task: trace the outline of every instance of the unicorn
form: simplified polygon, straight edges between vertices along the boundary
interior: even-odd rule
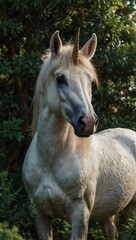
[[[74,45],[68,44],[64,46],[57,30],[52,36],[50,42],[50,47],[44,57],[42,66],[37,81],[34,94],[33,131],[33,138],[25,158],[23,166],[23,179],[26,190],[34,204],[36,212],[36,227],[39,240],[52,240],[52,221],[56,218],[65,219],[69,221],[72,227],[71,236],[71,240],[87,240],[89,219],[94,219],[100,222],[105,235],[105,239],[116,239],[118,235],[114,219],[116,214],[125,208],[126,219],[136,213],[136,133],[132,130],[120,128],[109,129],[96,133],[98,122],[98,118],[91,103],[92,99],[92,83],[95,82],[98,86],[98,80],[95,68],[92,64],[91,60],[95,53],[97,44],[97,37],[94,33],[81,49],[79,49],[79,31],[78,31]]]

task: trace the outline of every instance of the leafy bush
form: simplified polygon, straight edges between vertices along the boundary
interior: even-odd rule
[[[0,221],[1,223],[5,222],[9,225],[2,225],[3,230],[7,228],[7,231],[9,226],[12,230],[8,230],[11,231],[9,232],[16,233],[18,229],[22,236],[31,238],[33,236],[33,240],[35,239],[36,235],[35,227],[34,222],[30,213],[30,203],[22,185],[21,180],[18,176],[17,172],[16,175],[16,179],[11,179],[6,171],[2,171],[4,172],[0,172]],[[1,233],[4,234],[8,234],[6,230],[6,233]],[[31,230],[31,237],[29,233]]]
[[[88,239],[95,240],[102,240],[106,239],[104,238],[102,230],[98,222],[96,221],[91,221],[91,224],[89,225],[91,225],[89,229],[89,234],[87,235],[91,237]]]
[[[121,233],[122,239],[125,240],[135,240],[136,238],[136,214],[134,217],[129,219],[128,222],[128,224],[124,226],[124,229]]]
[[[12,181],[8,179],[8,173],[5,171],[0,173],[0,207],[1,205],[0,212],[0,220],[2,221],[6,221],[8,219],[9,223],[14,217],[14,216],[16,209],[15,201],[18,195],[19,191],[17,189],[15,193],[13,190]]]
[[[11,120],[7,120],[3,121],[2,129],[3,137],[7,140],[15,140],[19,142],[23,139],[23,137],[21,132],[21,128],[22,120],[20,119],[15,119],[15,118]]]
[[[59,219],[58,219],[54,221],[53,224],[53,231],[54,239],[59,240],[59,239],[64,240],[69,240],[71,236],[71,226],[67,221],[63,221]]]
[[[14,226],[11,228],[8,227],[10,226],[6,223],[0,223],[0,240],[21,240],[25,239],[19,234],[19,231],[17,227],[15,226]]]

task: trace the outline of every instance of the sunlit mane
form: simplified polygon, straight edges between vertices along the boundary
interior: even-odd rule
[[[37,123],[38,119],[39,109],[40,98],[44,91],[45,92],[46,91],[48,84],[49,80],[50,82],[51,77],[56,70],[61,66],[61,69],[70,69],[72,72],[73,67],[75,67],[73,63],[72,55],[73,45],[69,44],[68,44],[64,46],[63,47],[61,52],[57,57],[53,58],[51,56],[50,50],[47,50],[46,54],[42,57],[43,62],[36,84],[34,97],[33,102],[33,111],[32,130],[33,134],[36,132],[37,128]],[[87,69],[90,73],[92,77],[92,79],[96,84],[98,87],[98,80],[96,72],[94,67],[90,61],[85,57],[82,55],[83,56],[79,56],[79,66],[84,69]]]

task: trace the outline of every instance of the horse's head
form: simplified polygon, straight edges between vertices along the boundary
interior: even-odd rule
[[[97,38],[94,33],[91,37],[81,50],[79,50],[79,45],[78,40],[79,36],[77,36],[76,41],[74,47],[70,45],[62,46],[62,42],[59,36],[59,32],[57,30],[53,35],[50,41],[50,56],[48,62],[50,66],[50,70],[48,76],[48,82],[46,90],[47,92],[47,97],[46,101],[52,111],[56,114],[61,115],[65,119],[73,126],[75,134],[80,137],[87,137],[94,133],[96,129],[98,122],[98,118],[94,111],[91,101],[92,99],[92,83],[95,79],[97,82],[97,77],[94,68],[90,62],[90,60],[94,54],[96,49],[97,42]]]

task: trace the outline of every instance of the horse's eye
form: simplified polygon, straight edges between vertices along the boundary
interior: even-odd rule
[[[67,80],[64,74],[61,74],[63,75],[57,76],[56,80],[58,85],[61,86],[63,85],[68,86]]]

